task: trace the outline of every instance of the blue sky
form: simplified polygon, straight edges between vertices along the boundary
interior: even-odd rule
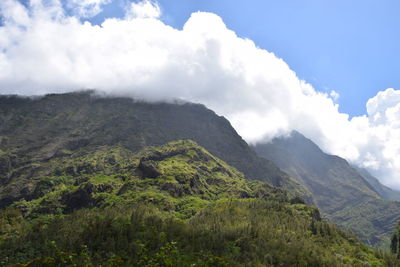
[[[353,116],[365,114],[365,102],[379,91],[389,88],[400,88],[399,64],[400,60],[400,1],[388,0],[337,0],[333,1],[321,0],[249,0],[245,1],[225,0],[158,0],[163,13],[162,21],[180,29],[194,11],[206,11],[216,13],[222,18],[229,28],[235,31],[239,36],[251,39],[260,47],[274,53],[285,60],[297,74],[301,78],[312,84],[317,90],[328,92],[335,89],[340,95],[339,101],[340,110]],[[96,23],[100,23],[105,16],[111,17],[123,15],[122,8],[124,1],[117,0],[104,7],[104,12],[91,20]]]

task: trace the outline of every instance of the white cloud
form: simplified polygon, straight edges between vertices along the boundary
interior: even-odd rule
[[[330,92],[330,97],[335,101],[337,101],[339,99],[340,95],[339,93],[333,90]]]
[[[67,6],[74,11],[77,16],[84,18],[89,18],[94,16],[98,14],[102,11],[102,7],[107,4],[111,2],[113,0],[70,0],[67,2]]]
[[[53,0],[44,5],[41,0],[32,0],[28,9],[13,0],[0,1],[0,11],[5,20],[5,25],[0,28],[0,93],[39,94],[69,91],[84,88],[96,88],[108,93],[143,98],[150,101],[167,100],[178,98],[202,103],[229,119],[237,131],[250,143],[269,139],[296,129],[320,145],[325,151],[336,154],[367,167],[389,184],[400,188],[400,178],[395,175],[400,172],[400,91],[391,89],[381,92],[367,103],[368,114],[350,119],[348,115],[339,112],[335,101],[339,95],[333,91],[329,94],[318,92],[309,84],[299,79],[284,61],[268,51],[259,48],[250,40],[241,38],[227,28],[220,17],[214,14],[201,12],[193,13],[181,31],[170,27],[158,19],[161,13],[157,3],[148,1],[131,4],[124,19],[108,19],[99,27],[65,14],[59,1]],[[106,1],[83,1],[100,4]]]
[[[23,5],[18,2],[15,2],[11,0],[3,0],[3,1],[0,6],[0,11],[4,20],[9,22],[10,23],[14,23],[22,26],[27,24],[29,22],[29,18],[25,8]]]
[[[360,131],[364,131],[365,139],[358,147],[360,152],[360,156],[356,161],[361,165],[371,168],[374,173],[383,179],[385,183],[398,187],[400,186],[400,176],[398,176],[400,169],[400,90],[395,90],[390,88],[380,92],[375,96],[367,101],[367,116],[358,118],[360,124],[362,124]]]
[[[161,12],[160,8],[157,3],[153,2],[149,0],[143,0],[145,1],[135,3],[135,2],[131,3],[128,7],[126,14],[126,18],[158,18],[161,16]]]

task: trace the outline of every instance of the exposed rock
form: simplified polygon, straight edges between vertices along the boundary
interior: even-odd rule
[[[165,183],[161,188],[161,190],[167,191],[171,196],[176,197],[182,197],[184,195],[184,191],[181,185],[174,183]]]
[[[192,190],[196,190],[202,187],[203,186],[198,175],[196,173],[190,180],[190,187]]]
[[[159,171],[154,163],[150,161],[146,161],[146,160],[142,158],[138,166],[138,169],[141,173],[142,178],[156,178],[161,175],[161,172]]]
[[[113,186],[109,184],[100,184],[95,187],[95,191],[101,193],[105,192],[109,193],[112,192],[113,188]]]
[[[290,203],[293,204],[305,204],[305,202],[300,196],[296,196],[290,200]]]
[[[143,158],[143,160],[148,161],[161,161],[167,158],[173,157],[177,155],[184,154],[185,154],[186,150],[182,149],[178,149],[180,150],[176,150],[166,153],[162,153],[158,151],[153,152],[150,156]]]
[[[64,171],[67,175],[69,175],[73,176],[77,175],[76,167],[74,166],[69,166],[65,168]]]
[[[107,162],[111,165],[116,165],[117,163],[117,162],[114,156],[110,156],[107,160]]]
[[[39,198],[52,191],[52,187],[55,185],[52,181],[48,180],[42,180],[37,183],[33,192],[31,196],[29,196],[33,199],[35,199]]]
[[[77,166],[76,170],[78,174],[91,174],[95,172],[97,167],[92,164],[88,163],[83,163],[85,164],[82,164],[78,166]]]
[[[319,209],[315,208],[313,211],[311,217],[312,215],[313,220],[320,221],[322,221],[321,215],[320,214]]]
[[[207,173],[210,173],[210,170],[204,166],[200,166],[199,169]]]
[[[92,196],[92,194],[96,192],[96,188],[92,183],[88,183],[86,184],[75,191],[71,193],[67,194],[62,197],[61,202],[62,204],[66,205],[66,212],[71,212],[74,210],[80,209],[86,207],[90,207],[94,206],[95,202],[95,200]]]
[[[239,193],[239,197],[242,198],[251,198],[252,197],[248,192],[244,191],[240,191]]]

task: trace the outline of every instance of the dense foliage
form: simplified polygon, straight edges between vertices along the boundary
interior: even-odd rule
[[[18,238],[8,239],[2,242],[1,249],[3,264],[23,262],[29,266],[52,266],[56,264],[76,264],[80,266],[98,266],[102,264],[108,266],[189,266],[193,264],[198,266],[397,266],[397,261],[392,256],[373,251],[361,243],[353,236],[339,230],[333,225],[319,221],[312,217],[313,210],[301,204],[292,204],[271,200],[249,199],[228,199],[215,202],[189,219],[181,220],[152,206],[137,205],[132,207],[81,210],[67,216],[42,217],[25,224],[23,231],[18,234]],[[21,216],[8,210],[8,214],[2,214],[2,220],[12,220],[13,216]]]
[[[30,199],[17,201],[0,212],[0,257],[2,265],[31,266],[238,266],[399,266],[396,257],[375,251],[364,245],[352,234],[341,231],[333,225],[321,220],[317,209],[307,205],[297,196],[288,194],[284,191],[260,182],[245,180],[243,174],[212,155],[191,140],[172,142],[160,147],[146,149],[136,154],[120,146],[102,146],[88,150],[79,150],[73,153],[65,151],[69,156],[50,160],[48,164],[55,166],[54,171],[34,185],[35,196]]]
[[[399,222],[396,227],[395,231],[393,233],[390,244],[390,249],[392,253],[396,255],[399,260],[400,258],[400,222]]]

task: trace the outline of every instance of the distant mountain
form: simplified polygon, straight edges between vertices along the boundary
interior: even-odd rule
[[[273,139],[269,144],[257,144],[253,149],[261,156],[274,162],[280,168],[309,189],[316,204],[327,218],[343,227],[350,229],[368,244],[378,246],[388,242],[389,237],[393,231],[397,221],[400,217],[400,202],[386,201],[381,195],[382,193],[342,158],[324,153],[317,145],[297,132],[293,132],[290,137]]]
[[[109,97],[98,97],[92,92],[47,95],[39,98],[25,98],[14,96],[0,96],[0,207],[4,207],[22,198],[29,200],[35,197],[35,189],[41,178],[54,171],[55,166],[47,163],[54,158],[63,158],[80,149],[90,150],[99,146],[119,145],[133,152],[138,151],[148,146],[160,145],[179,139],[192,139],[212,153],[245,174],[246,178],[265,181],[272,185],[285,188],[292,192],[310,200],[309,192],[283,172],[270,161],[259,157],[236,132],[225,118],[218,116],[212,111],[199,104],[181,103],[145,103],[127,98]]]
[[[383,199],[387,200],[400,201],[400,192],[392,189],[380,183],[378,179],[370,174],[366,169],[357,167],[358,166],[353,166],[358,172],[374,189]]]

